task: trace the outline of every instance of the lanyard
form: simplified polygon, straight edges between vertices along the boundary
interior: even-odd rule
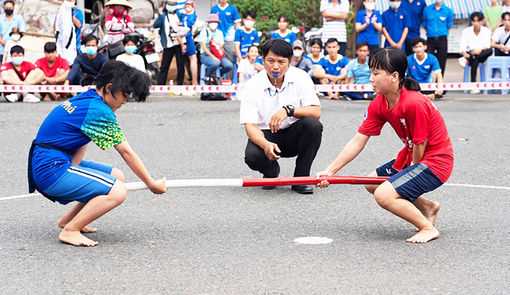
[[[272,89],[268,88],[268,92],[271,97],[273,97],[281,93],[285,90],[286,87],[284,87],[280,90],[279,91],[277,87],[277,83],[276,79],[278,74],[277,73],[273,73],[273,74],[275,81],[275,85],[274,83],[275,89],[275,90],[274,94],[271,94],[271,90]]]

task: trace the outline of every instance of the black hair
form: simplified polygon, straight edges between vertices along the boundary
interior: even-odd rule
[[[252,47],[258,48],[256,49],[259,50],[258,45],[253,44],[248,48],[247,52],[249,52]]]
[[[136,36],[131,35],[127,35],[123,38],[123,42],[122,40],[124,47],[128,42],[132,41],[136,46],[138,39]]]
[[[484,16],[482,12],[476,11],[474,12],[470,15],[470,21],[474,21],[475,17],[479,19],[477,20],[480,21],[484,20]]]
[[[356,50],[360,49],[360,48],[365,46],[369,47],[369,44],[365,41],[363,41],[356,44]]]
[[[45,42],[44,48],[44,52],[51,53],[51,52],[55,52],[57,50],[56,43],[54,42],[47,42],[46,44]]]
[[[23,47],[18,45],[16,45],[11,48],[10,53],[12,56],[15,53],[22,53],[24,56],[25,52],[25,51]]]
[[[505,18],[505,16],[510,16],[510,12],[507,11],[507,12],[502,13],[501,18],[503,21]]]
[[[256,11],[252,10],[247,10],[245,11],[244,11],[242,15],[243,19],[247,18],[248,16],[254,18],[252,19],[256,19]]]
[[[89,35],[84,36],[82,44],[86,45],[86,43],[92,40],[95,40],[96,41],[96,45],[98,45],[99,44],[98,39],[97,37],[92,34],[87,34]]]
[[[107,84],[111,83],[110,91],[114,94],[120,91],[127,96],[133,96],[136,101],[144,101],[149,93],[151,82],[147,74],[141,71],[127,65],[120,61],[111,60],[107,62],[100,71],[95,80],[96,89],[104,91]]]
[[[426,39],[419,37],[415,37],[417,38],[412,39],[411,44],[412,47],[416,46],[419,43],[421,43],[426,46],[427,44],[427,40],[424,40]]]
[[[14,1],[10,0],[6,0],[7,1],[4,1],[3,5],[4,7],[7,3],[11,3],[14,7],[15,5]]]
[[[323,44],[320,38],[315,38],[311,40],[309,44],[310,48],[311,47],[316,44],[320,46],[319,47],[322,49],[323,48]]]
[[[277,20],[279,23],[282,18],[284,19],[284,22],[289,22],[288,17],[284,14],[280,14],[277,19]]]
[[[289,59],[289,61],[290,61],[293,55],[293,50],[290,44],[284,40],[280,39],[270,39],[263,44],[262,49],[262,54],[264,59],[268,55],[269,51],[270,51],[277,55],[277,56],[281,56]]]
[[[327,46],[330,42],[331,43],[336,42],[338,46],[339,45],[340,47],[340,45],[339,41],[335,38],[330,38],[328,39],[327,40],[325,45]]]
[[[371,55],[369,62],[369,66],[371,70],[376,69],[380,70],[385,71],[391,74],[397,72],[399,76],[399,90],[404,86],[409,90],[420,91],[421,89],[419,84],[416,80],[409,78],[405,77],[406,71],[408,66],[407,57],[403,51],[395,47],[388,47],[386,48],[380,48],[375,50]]]

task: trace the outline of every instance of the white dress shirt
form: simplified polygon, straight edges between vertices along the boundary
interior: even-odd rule
[[[460,48],[459,52],[477,50],[477,49],[490,48],[491,37],[492,33],[491,30],[484,26],[481,26],[480,31],[477,36],[474,32],[473,25],[463,30],[460,44]]]
[[[295,107],[313,106],[320,106],[320,102],[314,90],[314,83],[308,74],[301,70],[291,66],[285,75],[281,89],[276,89],[274,84],[271,83],[264,69],[251,78],[245,85],[239,96],[241,101],[240,114],[240,124],[250,123],[257,124],[260,130],[268,130],[271,117],[284,106],[291,105]],[[287,117],[281,124],[280,128],[285,129],[298,120],[300,120],[294,117]]]

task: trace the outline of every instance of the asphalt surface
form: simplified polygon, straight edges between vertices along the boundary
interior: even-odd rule
[[[437,226],[442,237],[425,245],[408,245],[404,240],[414,234],[414,228],[381,208],[361,186],[335,185],[308,195],[298,195],[285,186],[269,192],[257,188],[206,188],[174,189],[161,196],[155,196],[147,191],[130,192],[125,203],[93,223],[100,232],[88,235],[101,243],[95,248],[77,248],[58,242],[56,221],[68,208],[39,197],[0,201],[0,294],[345,294],[510,294],[510,190],[444,186],[427,195],[442,204]],[[239,124],[238,102],[202,102],[195,98],[153,98],[145,103],[129,103],[117,112],[118,119],[130,143],[155,177],[180,178],[241,178],[260,177],[243,163],[246,134]],[[436,102],[447,123],[455,151],[455,167],[449,183],[509,186],[510,101],[482,101],[449,100]],[[45,116],[57,103],[2,103],[0,107],[0,165],[4,168],[0,180],[0,197],[26,194],[26,157],[29,146]],[[324,130],[322,145],[312,169],[314,173],[325,168],[357,130],[368,102],[322,101]],[[372,138],[363,153],[342,171],[341,175],[365,175],[396,155],[402,144],[387,125],[381,136]],[[115,165],[125,171],[128,181],[138,181],[114,149],[103,151],[91,144],[85,158]],[[324,245],[303,245],[295,243],[294,239],[308,236],[330,237],[334,242]],[[282,159],[282,176],[291,176],[294,159]]]

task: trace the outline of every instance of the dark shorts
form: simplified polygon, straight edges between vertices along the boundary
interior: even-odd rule
[[[395,170],[392,166],[395,160],[393,160],[377,168],[376,171],[378,176],[389,176],[388,180],[394,187],[401,197],[413,202],[420,196],[437,188],[444,183],[432,172],[428,166],[422,163],[414,164],[399,171]]]

